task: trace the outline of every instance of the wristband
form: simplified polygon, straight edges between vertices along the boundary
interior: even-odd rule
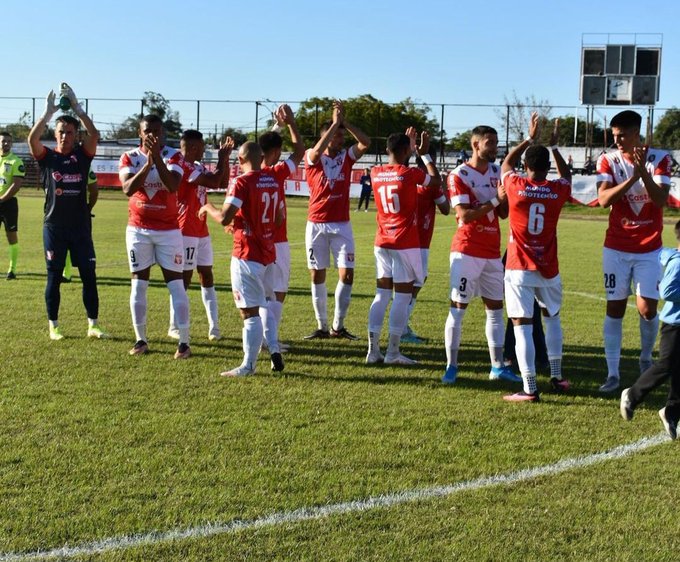
[[[279,133],[284,129],[277,123],[276,123],[272,126],[271,131],[274,132]]]
[[[423,154],[425,155],[420,155],[420,157],[424,164],[431,164],[434,162],[433,161],[432,157],[428,154]]]
[[[534,139],[528,136],[524,139],[524,141],[530,143],[528,144],[532,144],[534,143]]]
[[[498,207],[500,203],[497,197],[494,197],[487,202],[491,203],[494,208]]]
[[[559,149],[558,148],[558,146],[556,145],[551,145],[549,148],[551,151]]]

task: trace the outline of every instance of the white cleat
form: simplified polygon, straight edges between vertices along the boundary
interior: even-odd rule
[[[209,330],[209,334],[208,337],[209,341],[218,341],[222,339],[222,337],[219,329],[217,328],[213,328]]]
[[[240,377],[252,375],[255,373],[255,370],[243,365],[235,368],[231,370],[220,373],[220,376],[227,377]]]
[[[414,365],[418,363],[417,361],[409,358],[400,353],[392,354],[387,353],[384,358],[384,364],[389,365]]]
[[[177,340],[179,341],[180,337],[179,330],[176,328],[169,328],[168,331],[167,335],[172,339]]]
[[[383,363],[385,358],[382,353],[378,350],[373,350],[367,354],[365,362],[367,364],[374,364]]]

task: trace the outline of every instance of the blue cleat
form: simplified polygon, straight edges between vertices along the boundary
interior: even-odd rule
[[[420,337],[412,330],[409,325],[406,330],[400,339],[400,343],[422,344],[426,342],[426,339]]]
[[[522,382],[522,378],[514,373],[510,366],[504,366],[502,367],[492,367],[489,376],[489,380],[502,380],[510,382],[520,383]]]
[[[453,385],[456,381],[458,370],[457,366],[452,365],[448,365],[445,373],[442,377],[441,382],[448,385]]]

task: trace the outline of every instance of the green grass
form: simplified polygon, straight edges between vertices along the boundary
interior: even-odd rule
[[[213,231],[222,333],[227,337],[217,344],[207,342],[207,325],[197,285],[190,290],[193,358],[174,362],[175,343],[167,338],[168,294],[155,269],[149,294],[149,337],[152,354],[131,358],[127,353],[134,340],[128,304],[129,285],[124,238],[127,211],[123,195],[105,194],[96,209],[95,230],[101,305],[100,321],[114,338],[88,342],[79,281],[63,286],[60,321],[66,340],[52,343],[47,336],[41,232],[41,197],[26,189],[20,200],[20,262],[17,282],[1,282],[4,344],[0,393],[0,553],[43,550],[116,536],[260,517],[272,513],[467,480],[556,462],[563,458],[599,452],[662,431],[656,412],[663,402],[664,392],[654,393],[629,424],[619,418],[617,397],[601,397],[596,391],[605,374],[601,335],[603,312],[600,257],[606,222],[567,213],[560,224],[560,254],[564,294],[565,372],[574,385],[566,397],[544,393],[541,404],[509,404],[500,399],[512,386],[489,380],[482,304],[474,302],[465,318],[460,379],[451,389],[438,383],[444,367],[443,328],[448,308],[448,249],[454,229],[452,217],[440,217],[432,246],[430,278],[418,301],[412,324],[430,343],[403,349],[421,362],[416,368],[364,366],[365,329],[375,284],[372,254],[375,213],[352,213],[357,249],[356,281],[347,326],[362,336],[362,342],[304,341],[301,337],[315,328],[303,244],[306,200],[291,199],[289,225],[293,264],[291,288],[284,310],[281,338],[292,344],[283,375],[272,375],[263,355],[255,377],[227,381],[217,373],[241,362],[241,322],[228,289],[229,238],[216,227]],[[465,492],[450,497],[325,519],[85,556],[96,560],[676,560],[679,543],[674,507],[678,475],[675,444],[666,443],[631,457],[517,485]],[[630,309],[624,324],[623,383],[636,379],[639,338],[636,314]],[[603,218],[598,212],[582,212],[589,218]],[[546,376],[538,382],[547,391]]]

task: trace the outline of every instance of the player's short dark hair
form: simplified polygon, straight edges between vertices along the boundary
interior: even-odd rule
[[[472,129],[471,134],[472,137],[482,137],[486,135],[492,134],[498,136],[497,130],[490,126],[484,125],[479,125]]]
[[[11,138],[11,139],[13,138],[11,133],[8,131],[0,131],[0,137],[2,137],[6,136]]]
[[[273,131],[268,131],[259,136],[258,143],[264,152],[267,153],[275,149],[281,148],[283,144],[283,139],[281,135],[277,132]]]
[[[203,135],[200,131],[191,129],[186,129],[182,134],[180,141],[203,141]]]
[[[410,147],[410,138],[404,133],[391,133],[387,138],[386,143],[387,151],[393,154],[399,152],[401,152]]]
[[[613,117],[610,122],[610,128],[631,129],[635,128],[639,130],[642,122],[642,116],[636,112],[631,110],[627,110],[620,112]]]
[[[321,124],[320,130],[320,134],[322,135],[331,127],[333,122],[331,120],[327,120]],[[345,129],[344,125],[340,124],[340,129]]]
[[[140,120],[139,121],[140,124],[144,122],[148,124],[159,124],[163,125],[163,121],[160,116],[153,114],[149,114],[142,116]]]
[[[65,124],[69,124],[74,126],[76,131],[78,131],[80,127],[80,121],[77,119],[69,115],[60,115],[55,121],[55,125],[60,122]]]
[[[535,172],[548,172],[550,168],[550,152],[545,146],[539,145],[533,145],[526,150],[525,157],[525,164],[527,168]]]
[[[677,222],[676,223],[674,229],[676,239],[679,241],[680,241],[680,220]]]

